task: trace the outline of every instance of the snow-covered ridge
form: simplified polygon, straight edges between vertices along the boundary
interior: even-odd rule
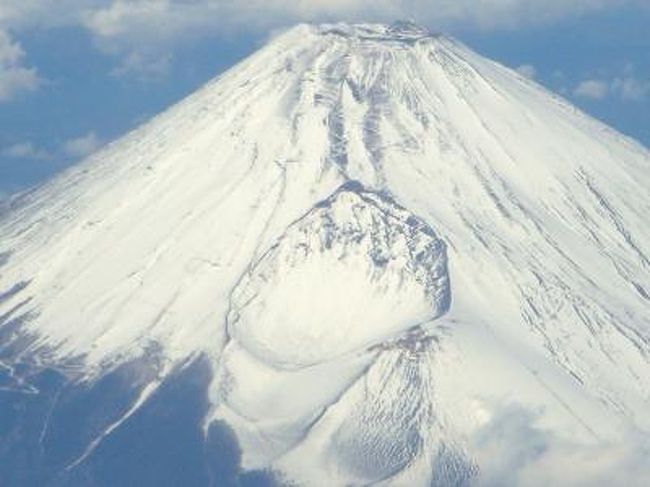
[[[435,37],[433,33],[415,23],[407,21],[399,21],[390,25],[382,24],[348,24],[344,23],[319,25],[310,27],[317,33],[321,35],[339,35],[349,39],[360,40],[365,40],[378,42],[385,41],[401,41],[410,43]]]
[[[45,185],[15,201],[0,222],[0,361],[37,360],[60,368],[73,362],[82,377],[93,379],[155,346],[163,356],[160,377],[192,355],[208,355],[215,379],[211,391],[212,418],[223,419],[236,431],[246,467],[271,467],[307,484],[316,471],[332,485],[384,481],[400,484],[432,484],[432,470],[464,478],[475,474],[480,451],[472,453],[470,437],[499,417],[498,407],[513,402],[527,410],[540,411],[539,426],[583,446],[620,439],[627,428],[650,431],[650,194],[649,150],[600,124],[532,82],[446,38],[433,36],[414,26],[339,25],[297,26],[157,118]]]
[[[276,243],[249,269],[233,291],[228,322],[229,340],[223,354],[223,365],[215,385],[215,418],[225,420],[234,427],[246,452],[244,460],[249,467],[262,467],[295,447],[320,426],[326,404],[331,406],[370,370],[381,351],[408,350],[415,357],[428,349],[435,337],[436,320],[449,309],[450,292],[444,244],[427,224],[394,202],[390,196],[368,191],[358,182],[350,181],[289,226]],[[420,449],[410,441],[420,435],[419,424],[411,424],[411,416],[426,408],[414,392],[402,396],[404,407],[394,408],[394,404],[358,404],[359,414],[379,414],[384,420],[366,432],[372,443],[367,449],[353,443],[366,441],[348,437],[354,431],[359,432],[361,417],[348,419],[334,435],[339,446],[332,445],[329,455],[357,464],[350,465],[360,480],[369,481],[399,471]],[[416,384],[396,369],[395,388],[417,389]],[[418,420],[424,422],[430,419],[425,412]],[[391,452],[398,450],[401,457],[393,458]]]
[[[233,291],[228,322],[229,335],[249,352],[279,367],[291,369],[311,366],[372,347],[441,316],[449,309],[450,293],[445,247],[428,225],[381,195],[364,191],[358,183],[350,182],[289,227],[276,244],[249,269]]]

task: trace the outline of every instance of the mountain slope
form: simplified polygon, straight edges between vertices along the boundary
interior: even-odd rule
[[[201,428],[224,423],[235,432],[244,470],[270,469],[295,482],[331,485],[376,483],[459,484],[489,474],[488,442],[478,440],[510,406],[534,412],[530,423],[578,449],[625,441],[628,429],[650,432],[650,155],[647,150],[586,116],[532,82],[450,40],[410,25],[351,25],[298,26],[149,123],[49,183],[15,200],[0,222],[0,344],[11,387],[27,387],[17,365],[62,370],[70,380],[92,385],[123,365],[156,354],[155,374],[147,376],[100,434],[91,435],[69,469],[83,465],[189,358],[205,357],[211,373]]]

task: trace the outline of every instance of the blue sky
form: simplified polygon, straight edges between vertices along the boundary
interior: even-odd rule
[[[399,18],[410,18],[434,30],[450,33],[480,53],[523,72],[620,131],[650,147],[650,0],[373,0],[250,0],[246,3],[229,0],[2,0],[0,7],[0,198],[38,183],[147,120],[261,46],[273,31],[301,21],[389,21]]]

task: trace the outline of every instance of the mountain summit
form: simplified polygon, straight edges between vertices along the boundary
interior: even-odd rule
[[[533,82],[453,41],[408,23],[389,26],[336,24],[293,28],[191,96],[47,184],[17,198],[0,220],[0,418],[0,482],[4,485],[264,485],[385,485],[548,484],[611,481],[597,455],[638,440],[647,455],[650,425],[650,152],[586,115]],[[648,462],[621,464],[619,474],[643,480]],[[573,479],[565,463],[582,471]]]

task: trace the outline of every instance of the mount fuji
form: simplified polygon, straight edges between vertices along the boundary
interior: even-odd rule
[[[55,485],[323,485],[649,485],[650,470],[650,152],[513,71],[481,57],[458,42],[408,23],[300,25],[274,38],[265,47],[172,108],[42,186],[13,198],[0,213],[0,484],[4,486]]]

